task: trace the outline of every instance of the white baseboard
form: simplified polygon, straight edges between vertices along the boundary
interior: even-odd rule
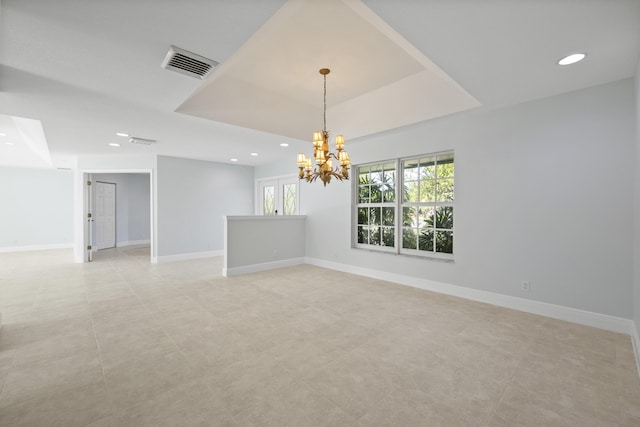
[[[264,263],[256,264],[245,266],[230,268],[223,267],[223,276],[227,277],[263,271],[285,267],[296,265],[304,264],[306,260],[303,256],[299,258],[295,258]]]
[[[62,244],[36,245],[22,246],[4,247],[0,247],[0,253],[22,252],[29,251],[36,251],[58,249],[72,249],[75,245],[72,243],[64,243]]]
[[[632,335],[636,328],[632,320],[557,305],[520,298],[473,289],[420,278],[353,266],[314,258],[307,257],[305,261],[309,264],[344,272],[373,278],[422,289],[481,302],[557,319],[594,327],[615,332]],[[636,348],[640,348],[640,340],[638,340]]]
[[[124,247],[129,246],[150,244],[150,240],[133,240],[135,241],[116,242],[116,247]]]
[[[153,259],[151,263],[160,263],[180,261],[195,259],[216,257],[225,255],[223,250],[219,250],[217,251],[206,251],[180,254],[164,256],[159,256]]]

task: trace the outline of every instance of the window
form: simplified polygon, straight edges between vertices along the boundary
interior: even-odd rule
[[[280,177],[268,178],[256,181],[256,215],[297,215],[299,204],[298,187],[299,185],[297,176]]]
[[[277,187],[274,185],[266,185],[262,187],[263,189],[263,205],[262,207],[264,215],[272,215],[277,214],[275,208],[276,204],[275,195],[275,191]]]
[[[298,182],[294,183],[286,183],[282,185],[283,191],[283,215],[297,215],[297,194]]]
[[[355,208],[356,212],[355,236],[354,241],[356,247],[372,249],[403,254],[430,256],[452,259],[453,251],[454,185],[454,156],[452,152],[446,152],[401,159],[393,161],[357,166],[356,173],[358,177]]]
[[[395,247],[396,226],[395,215],[397,207],[396,198],[396,162],[365,166],[358,169],[357,238],[359,244],[382,246],[391,248]]]
[[[453,153],[442,154],[402,160],[401,165],[403,173],[402,222],[402,253],[428,252],[435,253],[453,253],[453,202],[454,198],[453,159]]]

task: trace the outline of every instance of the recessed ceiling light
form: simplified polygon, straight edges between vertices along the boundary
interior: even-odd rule
[[[559,66],[560,65],[570,65],[578,62],[582,60],[586,57],[586,54],[582,53],[574,53],[563,58],[558,61]]]
[[[5,142],[5,145],[14,145],[14,143],[12,142]]]
[[[260,154],[253,152],[249,154],[252,156],[257,156]]]
[[[238,160],[237,158],[231,158],[230,161],[235,162],[239,161]]]
[[[0,133],[1,138],[2,137],[6,136],[6,133]]]
[[[118,143],[109,143],[109,146],[116,147],[120,147],[120,144]]]
[[[118,136],[125,137],[129,137],[129,134],[119,132],[115,134]]]
[[[281,143],[280,146],[283,147],[287,147],[290,145],[287,143]]]

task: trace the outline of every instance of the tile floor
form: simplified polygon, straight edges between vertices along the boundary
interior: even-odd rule
[[[150,265],[147,247],[131,247],[99,252],[93,264],[72,264],[70,251],[62,250],[0,255],[0,309],[4,325],[0,331],[0,425],[7,426],[397,426],[640,426],[640,384],[629,337],[609,332],[306,265],[232,278],[221,278],[221,258]]]

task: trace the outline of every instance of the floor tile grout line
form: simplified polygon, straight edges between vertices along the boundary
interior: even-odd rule
[[[326,399],[334,405],[336,406],[353,418],[358,422],[361,419],[366,415],[366,413],[358,417],[350,412],[349,410],[342,405],[337,402],[336,402],[324,393],[321,390],[314,387],[310,384],[309,384],[308,380],[304,379],[303,382],[312,390],[317,393],[321,396]]]
[[[525,350],[521,356],[520,360],[509,377],[505,384],[504,388],[492,412],[487,421],[486,426],[490,425],[493,418],[498,410],[501,403],[507,391],[512,384],[512,380],[518,373],[525,362],[526,352],[527,354],[528,349],[534,345],[538,337],[541,333],[542,328],[539,328],[536,334],[530,338],[529,347]],[[542,324],[546,323],[546,319]]]
[[[93,331],[98,358],[100,362],[101,371],[102,373],[102,377],[106,388],[107,381],[106,383],[106,378],[104,370],[104,366],[101,353],[100,346],[98,341],[97,334],[95,327],[94,313],[90,310],[88,311],[90,311],[92,331]],[[84,283],[85,287],[85,293],[86,291],[86,282]],[[107,388],[107,392],[108,394],[108,390]],[[84,278],[83,281],[85,280]]]
[[[0,390],[0,402],[2,398],[5,388],[6,388],[7,380],[11,371],[11,367],[15,358],[15,351],[14,354],[12,356],[12,360],[10,365],[10,369],[7,372],[7,374],[4,379],[1,385]]]
[[[13,353],[11,357],[11,361],[7,370],[7,374],[5,377],[1,387],[0,388],[0,398],[1,400],[5,387],[6,389],[7,380],[11,372],[14,371],[14,366],[17,354],[17,348],[13,348]],[[23,332],[22,330],[27,326],[22,326],[21,331],[22,334]],[[19,339],[21,342],[23,338],[21,335]]]
[[[504,380],[504,388],[497,401],[496,405],[491,413],[488,419],[487,424],[495,415],[499,407],[500,403],[504,401],[507,394],[507,390],[509,386],[513,383],[515,377],[523,365],[526,361],[526,352],[522,352],[524,353],[519,353],[519,360],[515,369],[511,372],[508,378]],[[162,329],[171,339],[174,344],[178,347],[179,351],[182,350],[181,346],[177,346],[174,336],[168,333],[166,329],[167,325],[163,323],[162,325]],[[91,318],[93,328],[94,338],[96,341],[97,346],[97,332],[95,323],[93,323],[94,319],[93,314]],[[314,389],[314,391],[318,392],[322,397],[330,401],[334,404],[336,403],[323,394],[320,389]],[[350,351],[361,349],[366,343],[360,343],[357,346],[349,350]],[[123,276],[126,275],[124,267],[115,267]],[[257,286],[263,288],[269,288],[265,281],[262,285],[258,285],[258,282],[256,282]],[[358,320],[354,325],[360,325],[364,320],[364,318],[358,318]],[[142,295],[135,294],[139,302],[143,301]],[[149,301],[144,302],[142,303],[147,309],[149,312]],[[104,380],[104,366],[100,357],[100,359]],[[155,317],[157,319],[159,315],[156,311],[152,313]],[[340,321],[347,321],[340,314]],[[374,338],[369,337],[366,342],[370,342]],[[317,305],[311,306],[316,309],[319,309]],[[535,335],[540,337],[540,331]],[[532,341],[529,341],[530,344],[536,340],[532,339]],[[194,278],[193,282],[200,280]],[[487,312],[483,314],[487,317]],[[171,277],[165,275],[165,278]],[[230,417],[235,420],[234,416]],[[85,287],[85,295],[86,293],[86,285]],[[183,295],[187,295],[187,293],[183,293]],[[491,400],[496,401],[496,398]],[[340,404],[336,406],[341,407]],[[174,278],[170,280],[175,280]],[[132,285],[129,283],[130,287]],[[505,378],[504,376],[500,378]],[[175,284],[178,285],[178,283]],[[480,311],[477,312],[480,313]]]
[[[63,387],[55,391],[55,393],[48,393],[51,394],[55,394],[88,386],[90,384],[84,384],[80,385],[76,385]],[[36,397],[31,397],[14,402],[7,406],[15,405],[33,400],[40,399],[44,396],[34,396]],[[58,361],[66,359],[66,358],[57,359],[51,362],[44,364],[39,365],[44,366],[50,363],[54,363]],[[22,370],[28,370],[32,368],[27,368]],[[74,356],[69,356],[72,357]]]

